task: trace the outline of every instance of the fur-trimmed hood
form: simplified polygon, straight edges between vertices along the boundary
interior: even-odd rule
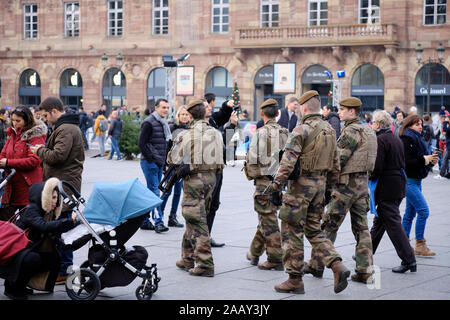
[[[39,137],[45,135],[47,135],[48,131],[47,125],[43,122],[40,120],[36,120],[36,125],[30,129],[26,131],[21,134],[21,140],[26,141],[27,141],[35,137]]]
[[[60,181],[59,179],[53,177],[44,182],[40,182],[32,185],[29,190],[29,201],[34,203],[44,210],[46,212],[50,212],[52,207],[52,194],[54,189],[57,188]],[[62,209],[63,199],[61,195],[59,195],[60,199],[59,198],[59,203],[55,210],[54,214],[55,216],[55,220],[60,216]]]

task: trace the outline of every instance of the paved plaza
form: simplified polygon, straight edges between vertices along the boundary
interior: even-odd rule
[[[390,268],[400,265],[400,261],[387,235],[383,239],[374,258],[378,281],[370,286],[350,281],[347,289],[336,295],[333,290],[333,274],[331,269],[326,269],[323,279],[317,279],[309,275],[304,276],[305,295],[285,294],[275,292],[273,286],[287,279],[287,274],[282,271],[264,271],[250,265],[245,256],[256,230],[257,216],[253,209],[253,184],[246,179],[242,171],[242,164],[239,160],[235,167],[225,167],[224,172],[224,179],[221,196],[221,205],[215,220],[212,235],[217,242],[226,242],[225,247],[212,249],[215,266],[215,278],[194,277],[176,267],[175,263],[181,256],[181,239],[185,228],[172,228],[167,232],[158,234],[153,231],[139,230],[128,242],[128,246],[137,245],[145,246],[149,253],[148,265],[156,262],[161,279],[157,292],[153,296],[153,300],[394,300],[450,300],[450,181],[434,180],[431,174],[423,183],[424,193],[430,207],[430,216],[428,220],[425,237],[430,248],[436,252],[436,256],[429,258],[417,257],[418,269],[417,273],[394,274]],[[82,194],[88,199],[95,182],[118,182],[138,177],[141,182],[146,184],[138,160],[117,161],[91,157],[96,154],[96,150],[89,150],[87,154],[83,176]],[[355,265],[352,256],[354,252],[355,240],[351,231],[348,215],[337,235],[336,248],[343,258],[346,266],[353,271]],[[126,287],[106,288],[99,293],[97,300],[135,300],[135,290],[142,280],[138,279]],[[53,294],[36,293],[28,298],[32,300],[70,300],[63,286],[56,286]],[[88,245],[74,252],[74,264],[80,264],[87,259]],[[310,244],[305,239],[305,259],[309,258],[311,250]],[[166,225],[171,201],[170,197],[164,220]],[[184,223],[179,206],[178,211],[178,220]],[[0,292],[4,291],[3,280],[0,280]],[[372,225],[373,216],[369,214],[369,226]],[[0,301],[9,299],[0,293]],[[400,212],[404,213],[405,201],[403,201]],[[264,255],[259,261],[266,260]]]

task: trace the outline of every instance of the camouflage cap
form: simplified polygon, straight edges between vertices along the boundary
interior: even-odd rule
[[[191,108],[195,106],[201,104],[202,106],[204,102],[203,101],[203,100],[198,99],[196,100],[195,100],[191,102],[186,106],[186,109],[187,111]]]
[[[305,93],[299,98],[298,103],[299,105],[303,105],[304,104],[313,97],[315,96],[319,96],[319,93],[315,90],[310,90]]]
[[[362,103],[360,99],[355,97],[349,97],[341,100],[339,102],[340,105],[349,108],[356,108],[361,107]]]
[[[271,99],[268,99],[261,104],[260,109],[262,109],[269,106],[278,106],[278,102],[274,99],[270,98]]]

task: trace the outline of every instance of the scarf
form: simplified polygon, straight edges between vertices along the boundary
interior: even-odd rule
[[[413,141],[418,150],[418,155],[421,156],[429,155],[430,151],[428,145],[422,135],[418,132],[414,130],[407,128],[405,128],[403,135],[406,136],[410,137]]]
[[[172,139],[172,135],[168,124],[165,118],[162,118],[155,110],[152,114],[155,119],[160,122],[163,127],[165,137],[166,141],[168,141]]]

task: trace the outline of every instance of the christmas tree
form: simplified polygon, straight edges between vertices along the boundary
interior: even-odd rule
[[[237,115],[239,115],[240,114],[242,110],[241,109],[240,99],[238,86],[237,85],[237,81],[236,83],[235,81],[234,86],[232,93],[232,99],[234,104],[233,111],[237,111]]]

